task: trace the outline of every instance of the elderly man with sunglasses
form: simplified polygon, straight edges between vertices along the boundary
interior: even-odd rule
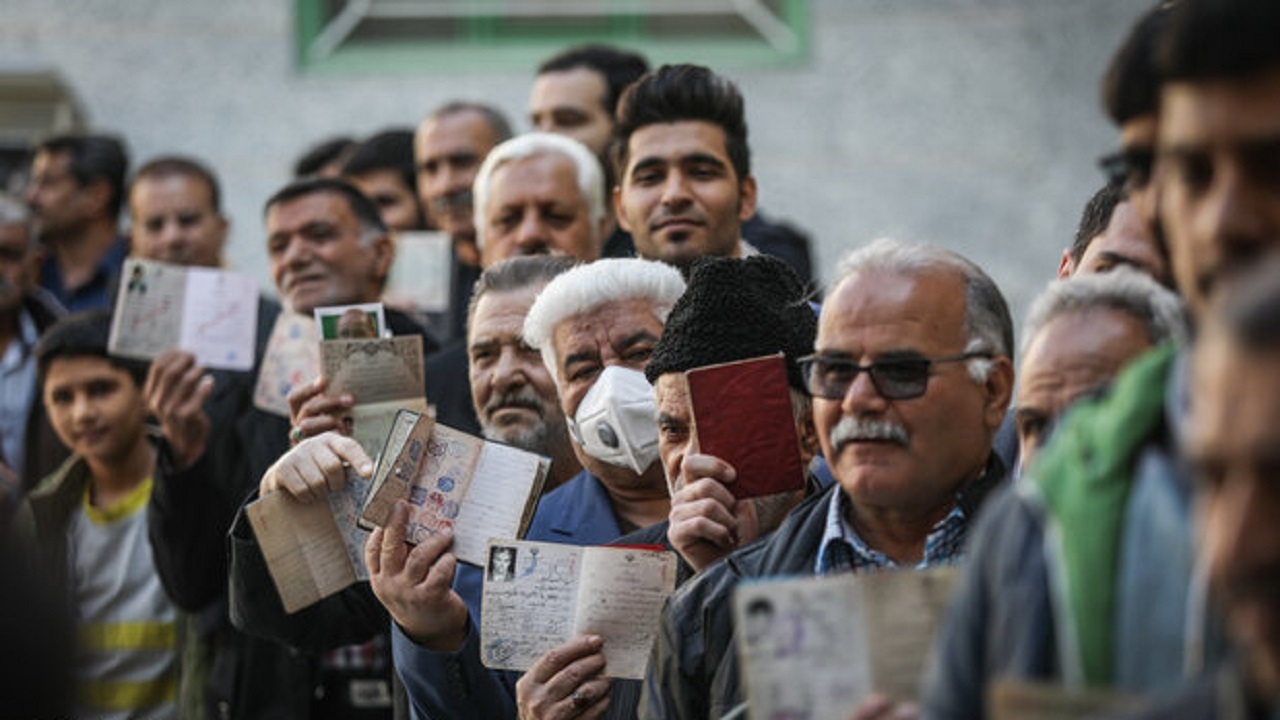
[[[955,563],[961,556],[970,523],[980,503],[1006,474],[991,445],[1009,404],[1013,384],[1012,323],[1006,303],[992,280],[976,265],[953,252],[935,247],[880,239],[846,257],[820,317],[815,351],[803,364],[822,450],[838,482],[800,505],[772,535],[735,552],[682,587],[664,611],[640,709],[642,718],[720,718],[746,700],[735,651],[730,596],[738,581],[769,576],[861,572],[893,567],[920,568]]]

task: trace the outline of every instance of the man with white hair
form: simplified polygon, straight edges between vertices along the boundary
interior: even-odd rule
[[[640,706],[641,718],[720,718],[745,702],[745,692],[733,648],[732,591],[740,580],[770,576],[862,572],[895,567],[920,568],[951,564],[960,558],[970,522],[982,501],[1006,473],[991,444],[1010,400],[1013,383],[1012,325],[1004,298],[989,277],[973,263],[949,250],[882,239],[852,253],[842,264],[838,280],[821,312],[814,354],[801,360],[820,444],[838,483],[800,504],[771,536],[735,552],[680,588],[665,607]]]
[[[508,140],[493,149],[482,164],[473,187],[476,237],[482,267],[489,267],[498,260],[518,255],[548,253],[568,254],[587,262],[598,258],[608,220],[604,203],[603,172],[597,159],[577,140],[545,133],[531,133]]]
[[[523,326],[526,342],[538,349],[556,385],[583,472],[541,499],[527,534],[527,539],[584,545],[601,544],[666,518],[670,502],[657,454],[657,434],[653,393],[643,374],[666,318],[685,286],[677,270],[661,263],[632,259],[607,259],[574,268],[552,280],[533,303]],[[465,598],[454,582],[457,560],[448,550],[451,538],[438,535],[412,548],[405,543],[408,508],[398,504],[386,529],[374,531],[365,552],[374,592],[394,617],[393,654],[416,717],[516,717],[510,690],[480,664],[478,644],[479,612],[478,584]],[[608,681],[599,676],[605,663],[599,638],[588,636],[572,640],[543,657],[530,672],[542,691],[554,690],[559,700],[586,714],[608,702]],[[338,464],[323,469],[340,478],[342,470]]]
[[[1107,274],[1081,274],[1052,283],[1034,302],[1023,328],[1023,342],[1015,412],[1021,466],[1027,467],[1059,416],[1076,399],[1101,389],[1132,359],[1168,339],[1185,339],[1185,321],[1181,303],[1176,295],[1139,271],[1119,267]]]

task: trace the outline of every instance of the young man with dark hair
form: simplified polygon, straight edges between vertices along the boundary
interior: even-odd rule
[[[702,66],[666,65],[642,77],[625,91],[618,107],[613,156],[618,185],[614,191],[614,207],[620,226],[631,233],[639,257],[661,260],[684,268],[703,255],[732,257],[763,252],[785,259],[808,285],[811,271],[807,238],[786,225],[769,223],[756,216],[757,185],[751,169],[743,98],[735,84]],[[746,232],[746,224],[752,223],[753,231]]]
[[[146,366],[107,356],[110,317],[106,311],[92,311],[59,321],[42,338],[36,349],[39,385],[47,412],[60,438],[73,451],[73,457],[32,491],[19,519],[21,535],[43,559],[42,565],[58,575],[66,596],[73,599],[79,642],[73,672],[77,684],[76,715],[114,718],[159,717],[176,712],[178,680],[178,613],[157,576],[148,535],[148,505],[157,453],[145,430],[146,407],[142,389]]]
[[[341,168],[341,176],[367,196],[380,208],[384,222],[391,231],[421,230],[428,226],[418,198],[413,146],[414,132],[408,129],[391,129],[377,133],[356,146]]]
[[[39,223],[41,239],[49,253],[42,264],[40,283],[71,311],[109,306],[128,245],[126,239],[118,234],[117,223],[124,196],[128,158],[121,140],[105,135],[64,135],[50,138],[36,145],[30,180],[25,197]]]
[[[1109,182],[1091,198],[1085,206],[1072,246],[1064,251],[1058,270],[1058,278],[1062,279],[1080,273],[1093,273],[1106,272],[1117,267],[1126,266],[1147,274],[1166,286],[1170,284],[1168,262],[1161,248],[1151,241],[1149,234],[1138,219],[1121,185]]]
[[[741,224],[755,213],[757,185],[750,171],[750,157],[742,96],[735,85],[704,67],[689,65],[667,65],[643,77],[625,91],[619,106],[614,155],[619,184],[614,191],[614,206],[621,226],[632,234],[639,256],[686,267],[703,255],[734,257],[742,256]]]

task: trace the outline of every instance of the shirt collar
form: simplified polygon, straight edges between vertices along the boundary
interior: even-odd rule
[[[819,575],[850,570],[883,569],[900,567],[894,560],[867,545],[848,521],[846,509],[851,502],[845,492],[838,490],[832,494],[827,513],[827,518],[815,561],[814,572]],[[960,560],[967,535],[968,521],[975,509],[975,503],[994,482],[998,482],[1001,471],[998,464],[989,462],[982,476],[957,493],[956,501],[949,513],[933,526],[926,538],[922,560],[913,567],[920,569],[933,566],[954,564]]]

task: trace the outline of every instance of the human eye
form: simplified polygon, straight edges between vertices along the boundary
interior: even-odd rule
[[[1213,181],[1213,163],[1207,153],[1193,152],[1175,155],[1172,165],[1174,177],[1178,183],[1188,190],[1194,193],[1200,193],[1207,189]]]
[[[576,128],[586,124],[587,118],[585,114],[574,111],[567,111],[556,112],[553,117],[554,126],[564,128]]]
[[[658,420],[658,427],[661,439],[668,442],[682,442],[688,435],[688,427],[686,423],[681,422],[668,418],[664,418]]]
[[[97,398],[101,398],[109,395],[115,392],[119,388],[119,384],[116,380],[100,379],[89,383],[87,387],[87,392],[90,397]]]
[[[201,215],[198,213],[183,213],[178,216],[178,222],[180,226],[188,228],[197,226],[201,220]]]
[[[69,404],[72,399],[72,394],[69,390],[58,388],[49,393],[49,402],[56,406],[61,406]]]
[[[164,219],[159,217],[146,218],[143,225],[147,233],[152,234],[157,234],[162,231],[164,223]]]

